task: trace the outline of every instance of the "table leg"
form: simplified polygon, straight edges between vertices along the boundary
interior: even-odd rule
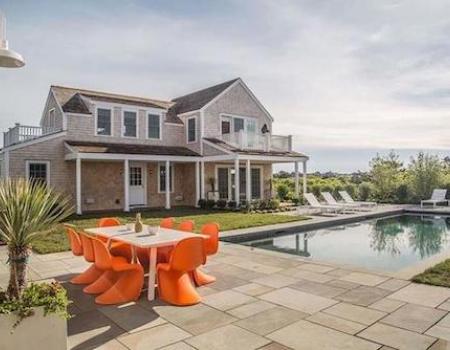
[[[149,266],[148,287],[148,300],[150,301],[155,299],[155,287],[156,271],[157,249],[156,247],[153,247],[149,249]]]

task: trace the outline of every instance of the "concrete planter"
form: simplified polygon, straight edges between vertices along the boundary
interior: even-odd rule
[[[58,350],[67,350],[67,320],[55,314],[50,314],[45,317],[43,307],[37,307],[34,315],[23,319],[17,327],[13,330],[13,324],[18,321],[18,316],[14,314],[5,315],[0,313],[0,348],[6,350],[26,350],[35,349]]]

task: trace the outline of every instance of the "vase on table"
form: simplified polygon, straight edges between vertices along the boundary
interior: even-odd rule
[[[141,218],[141,213],[137,213],[136,215],[136,219],[134,227],[135,232],[138,233],[143,231],[143,224]]]

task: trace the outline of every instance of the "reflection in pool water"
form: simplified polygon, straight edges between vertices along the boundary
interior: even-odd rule
[[[450,248],[450,243],[448,237],[450,229],[450,217],[441,216],[402,215],[360,222],[355,224],[343,225],[330,228],[295,234],[291,234],[274,238],[244,242],[243,244],[265,249],[284,252],[305,257],[311,257],[318,260],[328,261],[387,271],[396,271],[414,264],[420,261]]]

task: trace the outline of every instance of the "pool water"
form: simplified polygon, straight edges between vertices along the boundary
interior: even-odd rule
[[[401,215],[370,220],[306,232],[287,234],[287,235],[243,242],[241,244],[264,249],[282,252],[305,257],[309,257],[319,260],[352,265],[380,271],[397,271],[415,264],[432,256],[450,249],[449,233],[450,229],[450,217],[444,216]]]

